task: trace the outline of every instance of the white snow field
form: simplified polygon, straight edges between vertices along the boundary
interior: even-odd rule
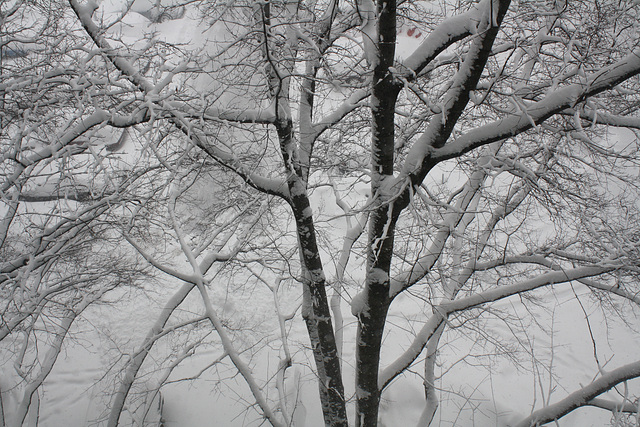
[[[516,364],[499,355],[488,355],[468,336],[451,334],[443,351],[441,404],[434,423],[440,426],[508,426],[528,415],[534,404],[538,407],[545,401],[552,403],[592,380],[597,368],[594,351],[606,371],[635,360],[640,343],[637,336],[617,318],[607,319],[580,286],[564,285],[556,289],[540,291],[555,302],[553,306],[527,311],[517,299],[513,298],[495,305],[518,314],[523,323],[530,323],[528,342],[517,343],[507,323],[489,320],[484,332],[506,346],[535,347],[535,361],[523,359]],[[74,340],[68,343],[43,387],[39,427],[102,425],[113,385],[113,371],[107,372],[119,351],[126,355],[132,353],[139,344],[176,284],[154,283],[148,295],[141,292],[126,294],[116,305],[95,307],[87,311],[74,328]],[[181,381],[162,387],[163,409],[164,426],[261,426],[263,421],[253,409],[247,409],[253,402],[247,385],[225,361],[201,375],[197,381]],[[255,333],[273,334],[277,324],[269,292],[257,287],[244,294],[234,291],[229,292],[222,286],[211,291],[220,311],[240,311],[247,324],[255,324]],[[424,394],[419,376],[405,375],[390,385],[384,396],[381,418],[384,426],[417,425],[424,403]],[[294,374],[290,375],[289,391],[298,393],[297,426],[314,427],[323,425],[316,385],[311,370],[311,356],[308,351],[295,354]],[[403,296],[393,306],[385,342],[382,367],[411,343],[412,332],[424,317],[421,302]],[[193,377],[223,353],[215,344],[198,350],[170,375],[169,381]],[[604,426],[609,424],[612,413],[594,408],[581,408],[559,420],[561,426]],[[355,360],[352,343],[355,339],[354,318],[346,319],[344,376],[348,395],[353,393],[351,361]],[[252,359],[254,372],[259,376],[278,363],[278,351],[263,347]],[[326,215],[340,214],[330,192],[316,192],[316,207],[322,206]],[[305,326],[299,316],[292,327],[290,338],[292,342],[307,343]],[[154,374],[152,365],[145,370],[142,381],[152,390],[161,371]],[[161,359],[171,350],[168,344],[154,348],[152,360]],[[195,297],[184,309],[201,310],[201,302]],[[156,402],[148,418],[148,425],[157,425]],[[5,410],[11,407],[12,392],[4,392],[3,398]],[[121,425],[128,425],[127,415],[140,419],[140,414],[125,414]],[[640,392],[636,381],[629,395]],[[335,219],[337,239],[342,228]],[[575,299],[574,291],[581,296],[582,307]],[[562,385],[562,389],[549,389],[557,383]],[[599,346],[594,349],[590,332]],[[629,321],[639,321],[629,312]],[[540,362],[550,370],[541,371]],[[344,303],[344,313],[349,313],[349,307]],[[584,311],[589,314],[589,324],[585,319]],[[548,330],[537,329],[535,322]],[[147,392],[138,386],[136,392]]]

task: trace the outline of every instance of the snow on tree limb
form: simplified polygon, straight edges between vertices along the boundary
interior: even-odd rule
[[[408,154],[408,159],[402,169],[403,175],[411,176],[413,182],[421,182],[429,171],[434,166],[432,151],[442,148],[450,137],[455,125],[469,102],[471,91],[475,89],[485,66],[498,33],[500,24],[509,7],[510,1],[497,1],[497,25],[494,25],[493,1],[487,1],[477,28],[478,33],[473,40],[470,48],[443,99],[440,112],[432,117],[425,131],[414,144]]]
[[[358,108],[366,105],[365,99],[370,96],[370,90],[360,89],[354,92],[342,105],[336,108],[330,113],[323,117],[313,125],[314,134],[314,138],[316,138],[329,128],[338,123],[347,115]]]
[[[104,50],[111,63],[139,90],[148,96],[164,110],[168,112],[174,125],[181,131],[197,146],[201,148],[214,159],[235,172],[249,184],[260,191],[287,199],[288,195],[285,184],[282,180],[271,179],[255,173],[238,159],[236,155],[207,142],[204,137],[199,134],[193,124],[186,119],[184,113],[175,110],[170,103],[161,99],[154,100],[159,90],[167,84],[155,86],[150,82],[130,63],[113,49],[103,35],[101,30],[91,19],[96,6],[92,1],[82,5],[78,0],[68,0],[71,6],[88,34],[97,46]]]
[[[182,230],[175,211],[175,203],[180,191],[178,185],[174,183],[170,190],[169,199],[167,205],[172,227],[179,242],[181,248],[193,271],[194,283],[201,295],[202,302],[205,309],[205,315],[209,320],[216,331],[220,339],[224,350],[250,389],[252,394],[255,399],[265,418],[275,427],[284,427],[284,424],[279,421],[274,412],[268,403],[267,399],[257,382],[251,368],[238,351],[211,302],[211,298],[206,286],[206,281],[202,272],[202,267],[197,261],[194,252],[186,240],[186,236]]]
[[[186,117],[201,118],[205,120],[215,120],[239,123],[273,124],[276,120],[275,110],[273,106],[261,109],[240,109],[213,107],[209,107],[199,110],[183,102],[175,101],[168,101],[167,103],[177,110],[183,113]]]
[[[113,114],[104,110],[98,110],[88,116],[83,118],[76,126],[57,137],[54,143],[27,152],[23,152],[15,158],[17,165],[13,173],[0,184],[0,192],[5,193],[15,184],[20,176],[26,168],[44,160],[52,158],[60,155],[64,152],[68,154],[77,154],[86,151],[87,147],[83,145],[75,145],[76,140],[93,128],[103,124],[110,124],[119,127],[126,127],[145,122],[148,118],[142,112],[128,116]]]
[[[480,190],[486,176],[486,172],[480,169],[472,173],[462,190],[458,201],[455,206],[449,208],[444,222],[433,236],[430,248],[426,251],[426,255],[422,256],[415,261],[408,270],[401,273],[391,278],[389,290],[389,295],[392,299],[401,292],[417,283],[429,273],[439,258],[446,243],[458,224],[462,219],[469,206]]]
[[[469,131],[450,142],[441,148],[416,147],[415,155],[428,156],[431,161],[440,161],[459,156],[483,145],[503,139],[515,136],[533,127],[532,120],[537,125],[554,115],[574,106],[590,97],[612,88],[618,84],[640,73],[640,49],[637,49],[621,60],[592,75],[582,84],[576,83],[557,89],[546,95],[544,99],[526,106],[526,112],[520,115],[512,115]],[[408,174],[415,169],[415,164],[407,162],[403,170]]]
[[[636,361],[610,371],[604,372],[602,376],[558,402],[534,412],[528,417],[516,424],[516,427],[536,427],[557,420],[576,409],[585,406],[601,406],[597,404],[602,400],[596,400],[593,404],[589,403],[598,396],[621,383],[634,378],[640,377],[640,361]]]
[[[436,310],[442,310],[447,313],[451,313],[463,310],[487,303],[492,302],[525,292],[531,291],[544,286],[553,285],[595,276],[610,272],[620,267],[619,265],[603,266],[587,266],[544,273],[537,276],[531,279],[525,280],[515,284],[494,288],[486,291],[477,293],[471,296],[440,304]]]
[[[489,0],[483,0],[481,3],[466,12],[446,19],[441,23],[425,38],[417,49],[407,58],[401,64],[411,71],[405,76],[408,80],[421,72],[426,67],[442,52],[455,43],[476,32],[476,26],[480,18],[483,11],[488,8]]]
[[[585,107],[583,111],[584,116],[581,117],[583,121],[587,121],[583,126],[593,126],[600,124],[615,127],[619,127],[633,129],[640,129],[640,118],[631,116],[612,114],[602,110],[593,107],[589,108]],[[562,111],[561,114],[571,116],[575,115],[575,110],[571,108]]]
[[[403,354],[381,371],[378,384],[381,390],[385,387],[397,376],[409,367],[420,355],[431,337],[449,314],[465,310],[512,296],[531,291],[541,287],[559,284],[603,274],[614,270],[619,266],[587,266],[557,271],[547,272],[534,277],[514,284],[491,289],[452,301],[446,301],[433,307],[434,313],[417,334],[413,342]]]
[[[638,413],[640,410],[637,403],[627,401],[621,402],[617,402],[609,400],[602,398],[592,398],[586,405],[596,407],[609,411],[613,412]]]
[[[499,266],[504,266],[514,264],[538,264],[557,271],[563,270],[561,265],[543,255],[527,255],[503,257],[503,258],[476,263],[474,267],[475,271],[481,271],[495,268]],[[630,301],[640,306],[640,297],[637,293],[629,292],[615,284],[609,285],[597,282],[591,279],[583,278],[578,280],[581,283],[590,288],[614,294]]]

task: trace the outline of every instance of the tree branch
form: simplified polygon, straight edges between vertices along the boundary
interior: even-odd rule
[[[597,73],[593,73],[584,83],[573,84],[556,90],[548,94],[543,100],[530,104],[522,114],[515,114],[489,124],[471,130],[441,148],[434,148],[420,152],[415,152],[414,155],[427,156],[433,162],[438,162],[460,156],[474,149],[492,142],[515,136],[543,122],[552,116],[606,90],[613,88],[618,84],[640,73],[640,48],[636,50],[621,60]],[[406,164],[404,172],[411,172],[411,164]]]
[[[380,389],[384,388],[397,376],[410,366],[419,356],[431,337],[449,314],[469,309],[486,303],[493,302],[515,295],[534,290],[544,286],[555,285],[598,275],[615,270],[618,266],[589,266],[545,273],[531,279],[525,280],[518,283],[492,289],[459,299],[445,302],[433,307],[434,314],[417,334],[413,342],[405,352],[381,372],[379,382]]]
[[[157,98],[158,92],[162,85],[154,86],[131,64],[116,52],[102,35],[100,29],[92,20],[93,9],[88,5],[81,5],[78,0],[68,0],[71,6],[87,33],[98,47],[104,50],[111,63],[140,91],[149,97],[151,101],[169,113],[171,122],[182,132],[186,135],[193,144],[201,149],[214,160],[238,174],[245,182],[259,191],[278,196],[286,200],[288,196],[286,184],[282,181],[268,178],[252,172],[252,168],[245,166],[234,153],[229,153],[211,144],[205,143],[201,136],[199,136],[193,124],[186,119],[183,113],[173,108],[170,102]]]
[[[640,361],[636,361],[606,373],[601,377],[584,387],[572,393],[568,396],[560,401],[545,408],[536,411],[516,425],[516,427],[536,427],[549,422],[557,420],[576,409],[585,406],[600,406],[604,401],[600,399],[594,400],[596,397],[623,382],[635,378],[640,377]]]

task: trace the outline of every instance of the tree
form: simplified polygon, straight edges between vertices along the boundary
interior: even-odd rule
[[[1,94],[0,139],[2,147],[0,221],[0,339],[2,345],[3,392],[18,395],[14,407],[5,406],[0,394],[0,425],[21,425],[28,419],[38,419],[43,385],[68,341],[77,338],[74,326],[88,308],[103,301],[114,289],[135,288],[141,280],[148,279],[145,266],[121,245],[121,239],[114,231],[119,219],[113,217],[114,205],[127,200],[129,186],[137,187],[150,171],[139,169],[128,175],[122,175],[119,165],[101,164],[97,151],[105,138],[104,127],[122,127],[141,122],[137,117],[131,123],[116,114],[98,108],[87,112],[104,100],[110,110],[120,103],[111,86],[92,79],[92,70],[101,66],[90,60],[83,64],[86,75],[66,66],[84,54],[75,37],[60,38],[70,28],[65,9],[32,2],[4,2],[0,7],[0,78]]]
[[[349,397],[343,383],[345,328],[340,300],[348,302],[357,321],[355,358],[355,426],[377,426],[383,391],[395,380],[424,361],[425,406],[420,423],[430,425],[438,409],[440,351],[453,334],[469,334],[496,353],[510,354],[486,328],[489,321],[503,321],[522,344],[532,336],[525,322],[526,311],[542,306],[556,288],[573,289],[580,305],[587,290],[607,315],[637,313],[638,220],[637,197],[637,94],[640,52],[635,31],[639,8],[633,1],[561,2],[518,2],[486,0],[480,2],[308,1],[154,3],[146,37],[126,26],[134,3],[111,16],[95,4],[70,0],[68,8],[54,1],[71,40],[91,39],[92,47],[58,44],[46,47],[60,55],[40,64],[66,72],[29,81],[3,71],[4,106],[13,105],[17,122],[4,125],[5,163],[3,177],[14,198],[3,198],[8,213],[16,212],[22,194],[20,177],[32,172],[23,157],[31,154],[38,162],[63,152],[80,155],[98,144],[97,137],[130,138],[141,143],[124,157],[127,171],[116,180],[105,180],[86,197],[93,210],[83,224],[100,224],[103,212],[115,216],[110,229],[156,269],[185,283],[172,297],[130,361],[113,400],[109,422],[116,426],[131,388],[157,339],[184,326],[208,322],[219,335],[223,359],[228,357],[245,380],[262,416],[273,425],[291,425],[295,417],[284,385],[292,362],[287,329],[298,303],[280,294],[282,281],[298,282],[325,425],[348,426]],[[219,277],[244,286],[263,283],[274,296],[282,354],[274,379],[278,394],[275,405],[266,393],[271,380],[258,380],[246,359],[253,344],[239,345],[229,335],[234,329],[213,305],[210,293]],[[638,413],[632,396],[615,403],[598,396],[640,375],[637,361],[612,369],[598,359],[595,339],[596,380],[552,404],[549,397],[521,425],[541,425],[585,405]],[[31,108],[20,104],[16,89],[70,87],[51,91],[51,104],[69,120],[61,124],[43,115],[42,126],[50,127],[57,141],[10,143],[20,137]],[[416,331],[403,352],[385,357],[384,334],[397,331],[388,320],[392,304],[406,304],[408,299],[422,302],[424,318],[404,320]],[[342,244],[335,245],[335,218],[323,219],[313,197],[327,187],[333,191],[348,226]],[[205,313],[166,325],[193,289],[199,292]],[[109,153],[91,151],[105,176],[122,168]],[[398,56],[398,33],[422,36],[413,53]],[[166,253],[165,247],[179,248],[190,272]],[[17,1],[1,11],[7,22],[23,5]],[[519,298],[522,308],[507,310],[498,303]],[[195,26],[191,33],[171,34],[181,22]],[[362,183],[369,187],[367,200],[355,197]],[[74,247],[72,242],[61,241],[55,255]],[[69,169],[83,174],[90,168],[80,162]],[[229,200],[203,209],[202,200]],[[19,224],[8,214],[5,229]],[[183,358],[175,359],[160,385]],[[536,346],[530,340],[525,349],[533,356]],[[186,358],[195,344],[183,344]],[[129,128],[124,135],[108,129]],[[52,200],[68,200],[57,192]]]

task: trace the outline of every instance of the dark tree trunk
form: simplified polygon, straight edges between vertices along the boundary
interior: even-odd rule
[[[292,157],[297,151],[289,149],[294,142],[292,122],[279,124],[278,131],[284,162],[288,174],[287,181],[290,194],[289,200],[296,223],[297,233],[305,275],[305,305],[303,315],[309,335],[317,370],[319,390],[325,426],[347,427],[348,423],[340,363],[325,286],[326,282],[317,242],[311,207],[306,189],[307,185],[304,173],[297,159]]]
[[[389,275],[393,250],[394,231],[397,218],[393,206],[393,190],[388,187],[393,178],[395,129],[394,128],[395,108],[399,87],[394,81],[394,75],[390,72],[395,56],[396,28],[396,6],[394,1],[380,0],[378,4],[378,61],[374,67],[372,95],[371,191],[374,198],[374,210],[371,217],[368,240],[367,275],[362,303],[358,311],[356,390],[357,403],[356,412],[356,426],[376,426],[380,399],[378,380],[381,347],[386,317],[391,300],[389,296]]]

